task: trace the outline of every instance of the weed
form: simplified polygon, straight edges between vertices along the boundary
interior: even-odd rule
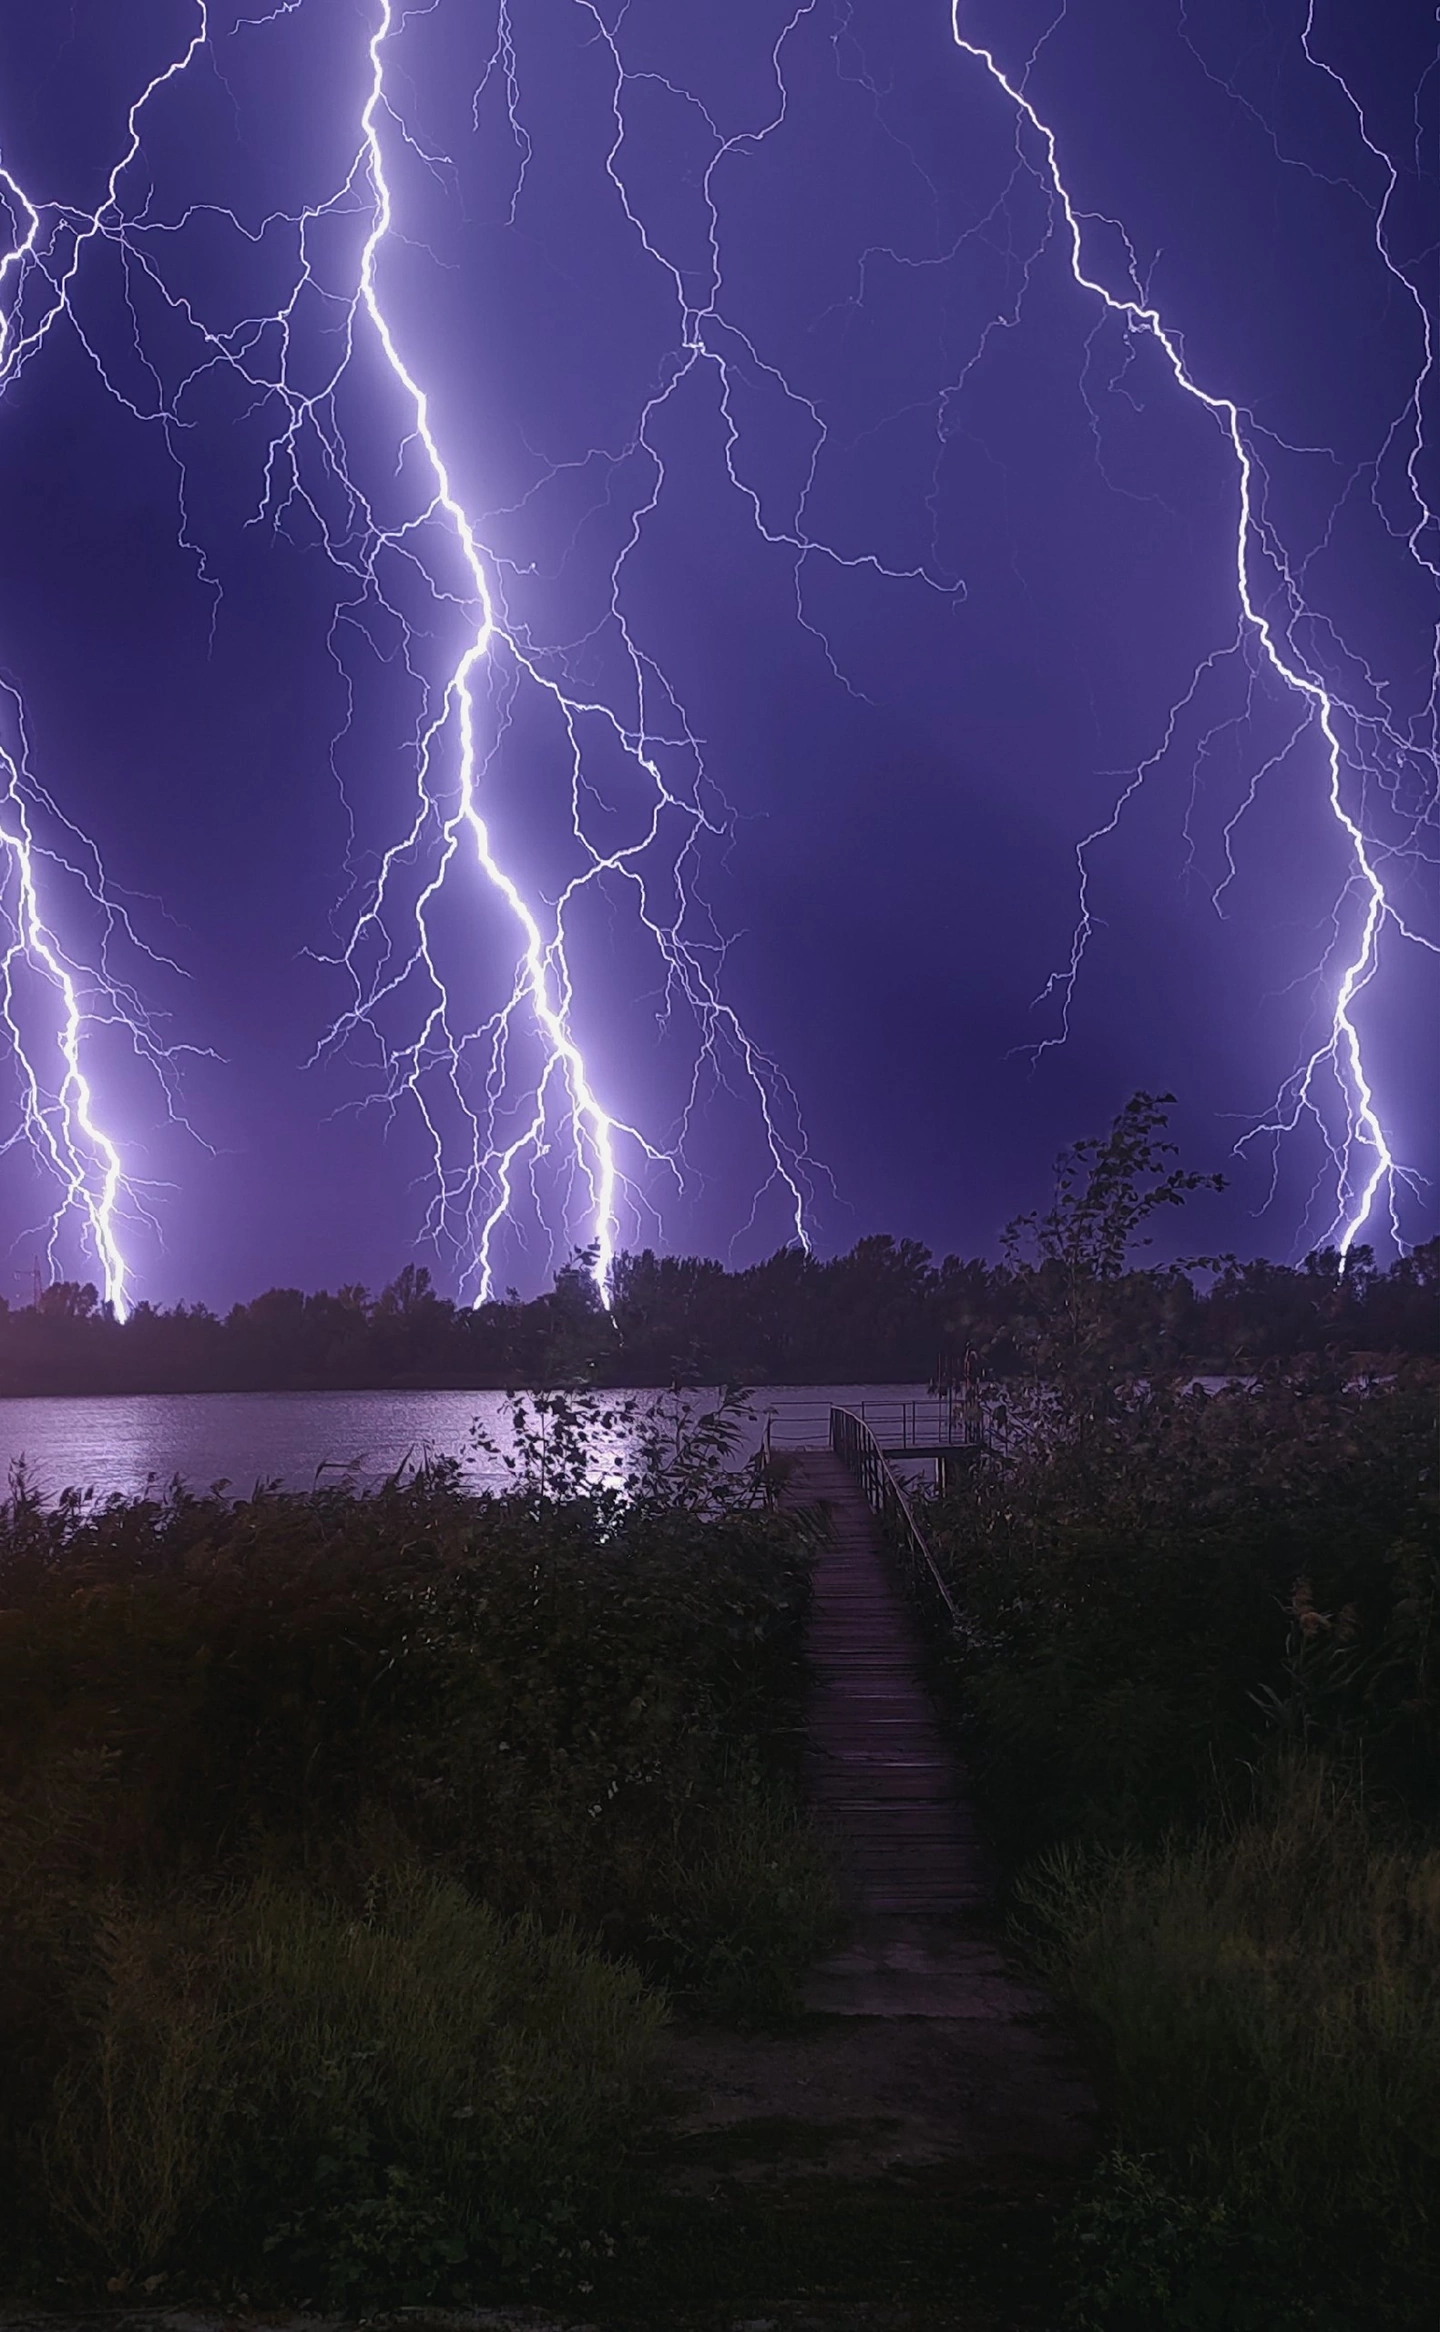
[[[698,1847],[680,1848],[666,1891],[675,1907],[650,1928],[655,1962],[672,1985],[698,2008],[724,2021],[761,2025],[795,2012],[801,1979],[841,1929],[837,1882],[829,1856],[787,1795],[754,1780],[726,1794]]]
[[[1224,2199],[1194,2194],[1168,2177],[1157,2161],[1116,2148],[1100,2164],[1086,2193],[1062,2227],[1056,2250],[1067,2297],[1062,2321],[1071,2332],[1241,2332],[1318,2332],[1340,2321],[1312,2304],[1293,2288],[1293,2245],[1283,2230],[1245,2223]]]
[[[412,1866],[377,1871],[366,1907],[326,1900],[299,1883],[260,1879],[238,1891],[144,1908],[113,1902],[97,1925],[71,2052],[56,2082],[49,2112],[19,2151],[22,2198],[65,2230],[70,2267],[93,2281],[195,2268],[332,2305],[461,2294],[503,2269],[519,2284],[540,2270],[562,2271],[594,2221],[632,2128],[664,2009],[639,1976],[566,1932],[496,1915],[454,1882]]]
[[[500,1498],[473,1499],[443,1465],[362,1495],[162,1497],[42,1508],[21,1484],[0,1519],[0,2171],[20,2203],[4,2231],[11,2276],[63,2275],[87,2288],[150,2278],[350,2307],[565,2282],[612,2233],[614,2183],[645,2109],[647,2057],[665,2004],[654,1978],[681,1983],[716,2011],[753,2014],[782,2000],[826,1915],[825,1876],[787,1784],[807,1577],[805,1547],[784,1520],[709,1495],[728,1427],[710,1419],[676,1502],[665,1504],[655,1466],[624,1495],[561,1468]]]
[[[1148,1853],[1050,1854],[1017,1890],[1038,1961],[1056,1992],[1098,2043],[1111,2109],[1129,2150],[1163,2159],[1184,2207],[1181,2252],[1236,2258],[1267,2229],[1270,2254],[1306,2264],[1298,2283],[1369,2292],[1391,2290],[1402,2322],[1404,2294],[1440,2279],[1440,1850],[1385,1840],[1357,1798],[1313,1759],[1286,1764],[1251,1814]],[[1135,2255],[1128,2234],[1114,2263],[1149,2255],[1153,2231],[1139,2203],[1152,2191],[1133,2163],[1102,2189],[1089,2239],[1097,2245],[1123,2200],[1137,2210]]]

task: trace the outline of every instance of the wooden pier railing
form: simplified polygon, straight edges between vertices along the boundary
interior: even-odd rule
[[[910,1501],[867,1422],[850,1409],[830,1408],[830,1446],[859,1485],[870,1507],[879,1517],[886,1536],[910,1572],[913,1585],[922,1602],[929,1604],[941,1622],[953,1630],[960,1626],[958,1610],[911,1507]]]

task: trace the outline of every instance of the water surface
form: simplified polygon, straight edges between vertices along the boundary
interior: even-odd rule
[[[68,1488],[134,1495],[179,1476],[194,1491],[224,1482],[238,1496],[268,1481],[297,1490],[345,1475],[365,1486],[427,1456],[455,1456],[477,1488],[505,1478],[497,1461],[473,1445],[476,1423],[503,1445],[506,1441],[506,1396],[496,1391],[421,1391],[218,1393],[0,1399],[0,1463],[10,1470],[22,1460],[32,1481],[47,1499]],[[769,1420],[780,1443],[825,1442],[829,1406],[868,1407],[874,1415],[924,1393],[924,1386],[850,1386],[763,1387],[750,1395],[751,1410],[738,1455],[754,1451]],[[662,1396],[645,1392],[602,1397],[651,1403]]]

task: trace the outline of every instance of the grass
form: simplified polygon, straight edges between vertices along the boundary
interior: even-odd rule
[[[1352,1791],[1313,1759],[1286,1761],[1253,1813],[1147,1855],[1052,1853],[1018,1887],[1048,1982],[1096,2042],[1112,2113],[1129,2154],[1168,2160],[1185,2191],[1223,2209],[1232,2223],[1279,2230],[1356,2293],[1390,2282],[1390,2301],[1440,2282],[1440,1846],[1384,1841]]]
[[[497,1917],[454,1882],[389,1863],[361,1916],[294,1883],[263,1879],[216,1899],[113,1906],[96,1921],[77,2006],[79,2027],[43,2120],[20,2150],[21,2200],[67,2230],[76,2256],[131,2284],[190,2255],[231,2271],[248,2288],[344,2306],[383,2293],[411,2299],[464,2290],[501,2268],[566,2267],[576,2251],[575,2202],[628,2140],[664,2010],[639,1976],[564,1932]]]
[[[29,2289],[217,2294],[348,2307],[450,2300],[583,2283],[622,2215],[625,2172],[647,2114],[653,2043],[673,1995],[742,2021],[780,2012],[834,1917],[831,1877],[799,1810],[791,1772],[808,1559],[802,1533],[773,1516],[584,1487],[475,1500],[441,1467],[361,1497],[342,1491],[41,1506],[21,1487],[0,1515],[0,2174],[17,2203],[0,2232],[0,2271]]]
[[[1007,1470],[935,1510],[935,1529],[966,1611],[964,1636],[943,1658],[998,1840],[1008,1847],[1018,1930],[1063,2009],[1088,2041],[1109,2118],[1112,2152],[1069,2226],[1057,2322],[1129,2332],[1188,2327],[1432,2326],[1440,2259],[1440,1710],[1433,1646],[1440,1641],[1440,1566],[1431,1403],[1411,1387],[1352,1387],[1310,1367],[1209,1399],[1152,1387],[1079,1413]]]
[[[1429,1429],[1410,1390],[1360,1394],[1307,1380],[1215,1401],[1150,1398],[972,1488],[931,1517],[968,1620],[947,1664],[1000,1840],[1023,1844],[1013,1901],[1032,1955],[1091,2051],[1109,2114],[1111,2149],[1068,2210],[1053,2192],[958,2197],[942,2175],[851,2190],[800,2177],[766,2191],[717,2156],[718,2204],[669,2195],[645,2136],[655,2035],[670,2000],[761,2027],[793,2008],[799,1976],[835,1930],[833,1882],[795,1787],[807,1549],[789,1522],[709,1501],[703,1468],[674,1496],[592,1490],[547,1421],[544,1485],[476,1501],[442,1468],[378,1492],[39,1506],[21,1490],[0,1516],[0,2174],[15,2205],[0,2230],[0,2268],[28,2290],[374,2307],[567,2294],[606,2325],[718,2325],[787,2308],[839,2324],[881,2302],[913,2307],[915,2321],[1052,2332],[1432,2332],[1440,2253],[1440,1717],[1432,1652],[1440,1610]]]
[[[680,1851],[666,1891],[673,1906],[651,1931],[650,1955],[679,1993],[721,2021],[743,2024],[775,2023],[794,2012],[802,1977],[840,1930],[835,1880],[828,1852],[791,1797],[753,1782],[732,1789],[716,1808],[699,1845]]]

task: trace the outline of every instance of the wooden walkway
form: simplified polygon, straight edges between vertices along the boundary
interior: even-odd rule
[[[949,1919],[985,1905],[991,1891],[985,1856],[954,1758],[923,1680],[924,1646],[906,1593],[881,1545],[877,1520],[843,1460],[828,1450],[796,1452],[786,1482],[787,1503],[828,1505],[832,1527],[815,1563],[813,1601],[806,1646],[812,1678],[805,1777],[812,1800],[836,1841],[853,1911],[859,1918]]]
[[[691,2042],[687,2070],[697,2097],[693,2129],[773,2129],[788,2118],[828,2134],[823,2162],[808,2155],[795,2171],[849,2179],[940,2168],[946,2180],[995,2188],[1017,2169],[1029,2194],[1037,2174],[1069,2173],[1093,2145],[1094,2100],[1039,1992],[1006,1962],[990,1923],[990,1874],[961,1771],[924,1684],[925,1648],[906,1584],[881,1541],[879,1526],[855,1473],[832,1449],[784,1450],[783,1503],[828,1510],[830,1529],[816,1557],[807,1644],[811,1675],[805,1767],[813,1804],[834,1840],[849,1898],[849,1931],[837,1949],[811,1971],[802,1995],[812,2019],[789,2034],[756,2041],[706,2031]],[[777,2166],[767,2150],[764,2176],[774,2178]]]

